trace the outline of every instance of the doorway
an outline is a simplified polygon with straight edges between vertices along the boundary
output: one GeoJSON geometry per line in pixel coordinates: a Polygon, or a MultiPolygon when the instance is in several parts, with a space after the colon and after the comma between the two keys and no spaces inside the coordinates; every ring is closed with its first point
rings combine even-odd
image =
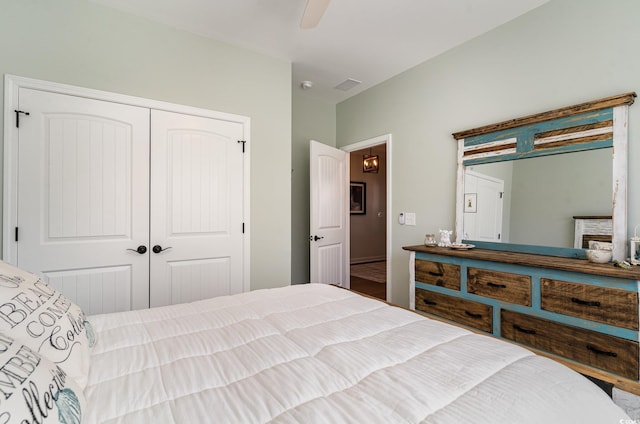
{"type": "Polygon", "coordinates": [[[390,150],[391,135],[386,135],[346,146],[343,150],[349,152],[350,190],[349,261],[350,289],[383,300],[390,300],[391,294],[390,239],[390,213],[391,209],[390,176],[390,150]]]}

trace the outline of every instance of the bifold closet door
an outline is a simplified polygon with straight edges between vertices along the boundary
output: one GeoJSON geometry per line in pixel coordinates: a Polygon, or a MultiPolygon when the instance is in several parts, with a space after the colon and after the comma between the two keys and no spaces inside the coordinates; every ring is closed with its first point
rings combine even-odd
{"type": "Polygon", "coordinates": [[[238,141],[244,139],[243,127],[240,123],[168,112],[151,110],[151,200],[150,263],[150,306],[159,306],[243,292],[243,145],[238,141]]]}
{"type": "Polygon", "coordinates": [[[18,189],[17,216],[18,223],[17,266],[43,275],[56,288],[83,307],[88,314],[144,308],[149,305],[149,252],[137,253],[138,246],[148,247],[149,215],[149,109],[35,90],[19,88],[19,107],[30,115],[21,117],[19,129],[18,189]]]}

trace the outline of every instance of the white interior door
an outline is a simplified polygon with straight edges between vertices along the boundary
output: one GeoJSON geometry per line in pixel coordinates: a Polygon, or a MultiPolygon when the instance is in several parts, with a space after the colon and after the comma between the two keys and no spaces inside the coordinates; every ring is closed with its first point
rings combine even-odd
{"type": "Polygon", "coordinates": [[[244,140],[243,125],[235,122],[153,110],[151,117],[151,229],[150,241],[151,307],[243,292],[243,144],[238,140],[244,140]]]}
{"type": "Polygon", "coordinates": [[[468,201],[475,202],[475,205],[465,205],[464,222],[464,238],[471,240],[497,242],[502,242],[502,225],[503,205],[504,181],[499,179],[468,170],[465,174],[465,194],[475,194],[475,198],[468,198],[468,201]]]}
{"type": "Polygon", "coordinates": [[[19,140],[17,206],[18,241],[16,245],[18,266],[42,275],[56,288],[91,314],[149,307],[148,252],[140,254],[135,250],[139,245],[148,247],[149,209],[149,109],[23,88],[19,89],[19,108],[30,115],[21,117],[18,133],[19,140]]]}
{"type": "Polygon", "coordinates": [[[310,277],[311,283],[322,283],[335,284],[349,288],[349,248],[347,235],[348,231],[349,197],[348,190],[349,182],[348,153],[312,140],[310,144],[310,277]]]}

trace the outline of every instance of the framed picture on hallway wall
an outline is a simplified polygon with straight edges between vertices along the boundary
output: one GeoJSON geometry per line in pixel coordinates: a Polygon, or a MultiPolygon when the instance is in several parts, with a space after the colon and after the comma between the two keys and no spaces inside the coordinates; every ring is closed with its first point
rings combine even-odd
{"type": "Polygon", "coordinates": [[[350,182],[350,214],[366,214],[366,183],[362,182],[350,182]]]}

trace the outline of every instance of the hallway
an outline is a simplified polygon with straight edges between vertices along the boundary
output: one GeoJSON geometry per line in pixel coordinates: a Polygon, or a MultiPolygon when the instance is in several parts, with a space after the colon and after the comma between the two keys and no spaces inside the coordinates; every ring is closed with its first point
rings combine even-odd
{"type": "Polygon", "coordinates": [[[379,261],[367,263],[350,265],[350,286],[351,290],[374,297],[378,298],[382,300],[386,300],[386,261],[379,261]]]}

